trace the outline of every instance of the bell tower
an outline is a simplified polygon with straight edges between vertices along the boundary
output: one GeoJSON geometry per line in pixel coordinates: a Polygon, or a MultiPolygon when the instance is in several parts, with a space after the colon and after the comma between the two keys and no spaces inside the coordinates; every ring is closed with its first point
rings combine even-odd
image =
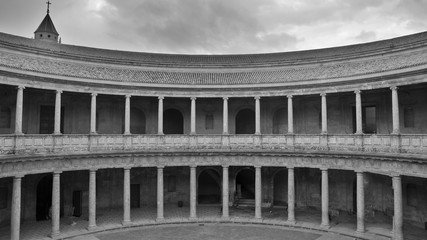
{"type": "Polygon", "coordinates": [[[51,19],[49,14],[50,10],[50,5],[52,4],[49,0],[47,3],[46,1],[47,7],[47,13],[45,17],[37,29],[34,33],[34,39],[45,41],[58,43],[59,35],[59,34],[56,30],[52,20],[51,19]]]}

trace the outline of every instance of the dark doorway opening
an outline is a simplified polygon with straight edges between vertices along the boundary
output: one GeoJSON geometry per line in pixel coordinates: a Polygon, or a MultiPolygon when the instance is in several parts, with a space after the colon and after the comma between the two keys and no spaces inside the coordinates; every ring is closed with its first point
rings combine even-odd
{"type": "Polygon", "coordinates": [[[253,110],[249,109],[241,109],[236,116],[235,122],[236,130],[236,134],[254,134],[255,132],[255,113],[253,110]]]}
{"type": "Polygon", "coordinates": [[[183,128],[184,123],[183,116],[179,110],[175,109],[169,109],[164,112],[163,120],[164,124],[163,126],[163,130],[165,134],[183,134],[184,132],[184,126],[183,128]]]}
{"type": "Polygon", "coordinates": [[[73,191],[73,197],[72,201],[73,205],[73,216],[78,217],[80,217],[82,214],[82,191],[80,190],[75,190],[77,191],[73,191]]]}
{"type": "Polygon", "coordinates": [[[130,198],[131,208],[140,208],[140,184],[131,184],[131,194],[130,198]]]}
{"type": "Polygon", "coordinates": [[[39,182],[37,186],[36,207],[36,220],[39,221],[47,220],[51,218],[49,211],[50,208],[52,203],[52,179],[53,181],[52,175],[47,175],[42,178],[39,182]]]}
{"type": "Polygon", "coordinates": [[[216,204],[221,203],[221,186],[222,180],[221,182],[221,177],[218,172],[212,169],[207,169],[203,171],[199,174],[198,181],[198,203],[201,204],[216,204]]]}
{"type": "Polygon", "coordinates": [[[131,108],[130,111],[130,132],[133,134],[145,134],[146,130],[146,120],[144,112],[140,110],[137,108],[131,108]]]}
{"type": "MultiPolygon", "coordinates": [[[[376,114],[376,106],[362,106],[362,129],[363,133],[370,134],[375,134],[377,133],[376,114]]],[[[352,108],[353,116],[353,133],[357,132],[356,131],[356,108],[354,107],[352,108]]]]}
{"type": "Polygon", "coordinates": [[[287,206],[288,196],[288,174],[286,169],[282,170],[281,170],[275,174],[273,181],[274,181],[273,186],[273,205],[278,206],[287,206]]]}
{"type": "Polygon", "coordinates": [[[237,198],[242,199],[240,198],[247,199],[255,199],[255,174],[253,169],[244,169],[239,172],[236,177],[236,192],[237,198]]]}
{"type": "Polygon", "coordinates": [[[356,213],[357,211],[357,180],[355,177],[353,180],[353,213],[356,213]]]}
{"type": "MultiPolygon", "coordinates": [[[[42,134],[52,134],[54,131],[54,126],[55,110],[55,106],[46,105],[42,105],[40,106],[39,127],[39,133],[42,134]]],[[[61,133],[64,133],[64,107],[61,107],[61,114],[60,129],[61,133]]]]}
{"type": "Polygon", "coordinates": [[[273,134],[283,134],[287,133],[287,113],[285,108],[280,108],[282,109],[278,109],[274,114],[273,119],[273,134]]]}

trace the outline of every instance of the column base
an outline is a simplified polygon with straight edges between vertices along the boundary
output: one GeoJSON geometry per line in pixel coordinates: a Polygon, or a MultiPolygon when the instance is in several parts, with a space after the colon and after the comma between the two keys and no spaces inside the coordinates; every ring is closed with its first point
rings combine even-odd
{"type": "Polygon", "coordinates": [[[221,219],[223,221],[230,221],[230,217],[228,216],[222,216],[221,219]]]}
{"type": "Polygon", "coordinates": [[[95,132],[90,132],[90,135],[97,135],[99,133],[95,132]]]}
{"type": "Polygon", "coordinates": [[[88,226],[85,228],[89,231],[93,231],[97,229],[99,227],[95,225],[92,226],[88,226]]]}
{"type": "Polygon", "coordinates": [[[62,133],[60,132],[54,132],[53,135],[62,135],[62,133]]]}
{"type": "Polygon", "coordinates": [[[131,224],[133,223],[129,220],[124,220],[123,222],[122,220],[122,225],[125,226],[133,225],[131,224]]]}
{"type": "Polygon", "coordinates": [[[192,221],[197,221],[199,219],[196,217],[189,217],[189,220],[192,221]]]}
{"type": "Polygon", "coordinates": [[[328,224],[321,224],[320,227],[324,229],[330,229],[331,226],[328,224]]]}
{"type": "Polygon", "coordinates": [[[291,225],[295,225],[296,224],[296,220],[287,220],[287,223],[291,225]]]}
{"type": "Polygon", "coordinates": [[[22,132],[16,132],[13,134],[18,135],[24,135],[24,133],[22,132]]]}
{"type": "Polygon", "coordinates": [[[49,234],[49,238],[50,237],[53,239],[55,239],[59,237],[60,233],[58,232],[53,232],[49,234]]]}
{"type": "Polygon", "coordinates": [[[159,222],[163,222],[165,220],[164,217],[162,217],[158,218],[160,217],[156,218],[156,221],[159,222]]]}
{"type": "Polygon", "coordinates": [[[364,235],[366,231],[365,229],[357,229],[356,231],[356,235],[364,235]]]}

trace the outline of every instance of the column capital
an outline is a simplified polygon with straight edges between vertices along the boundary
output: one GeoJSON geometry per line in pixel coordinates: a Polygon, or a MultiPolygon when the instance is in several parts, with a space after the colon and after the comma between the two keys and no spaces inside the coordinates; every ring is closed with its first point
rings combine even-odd
{"type": "Polygon", "coordinates": [[[62,173],[64,171],[56,170],[58,171],[53,171],[54,176],[55,175],[58,175],[62,173]]]}
{"type": "Polygon", "coordinates": [[[223,163],[222,168],[229,168],[231,166],[228,164],[224,164],[223,163]]]}
{"type": "Polygon", "coordinates": [[[158,96],[158,100],[163,100],[164,98],[164,96],[158,96]]]}
{"type": "Polygon", "coordinates": [[[157,167],[158,170],[162,170],[166,167],[162,165],[158,166],[157,167]]]}
{"type": "Polygon", "coordinates": [[[17,88],[17,89],[21,89],[22,90],[26,88],[26,87],[22,85],[18,85],[17,88]]]}
{"type": "Polygon", "coordinates": [[[224,101],[228,101],[229,99],[229,97],[222,97],[224,101]]]}
{"type": "Polygon", "coordinates": [[[295,166],[286,166],[287,169],[295,169],[295,166]]]}
{"type": "Polygon", "coordinates": [[[131,98],[132,95],[131,94],[127,94],[126,93],[125,98],[131,98]]]}
{"type": "Polygon", "coordinates": [[[92,98],[93,97],[95,97],[99,94],[95,92],[91,93],[92,98]]]}
{"type": "Polygon", "coordinates": [[[293,97],[293,95],[287,95],[287,96],[288,99],[292,99],[293,97]]]}
{"type": "Polygon", "coordinates": [[[393,173],[389,175],[394,179],[400,179],[401,177],[401,175],[397,173],[393,173]]]}
{"type": "Polygon", "coordinates": [[[326,97],[327,95],[327,93],[320,93],[321,98],[322,97],[326,97]]]}
{"type": "Polygon", "coordinates": [[[354,170],[357,175],[364,174],[365,171],[363,170],[354,170]]]}
{"type": "Polygon", "coordinates": [[[64,91],[59,89],[57,90],[56,91],[57,94],[62,94],[63,92],[64,91]]]}
{"type": "Polygon", "coordinates": [[[17,179],[21,179],[26,175],[22,174],[17,174],[19,175],[14,175],[14,178],[17,179]]]}
{"type": "Polygon", "coordinates": [[[320,168],[321,171],[328,171],[328,168],[320,168]]]}
{"type": "Polygon", "coordinates": [[[354,90],[354,93],[357,94],[361,94],[361,90],[357,89],[359,90],[354,90]]]}
{"type": "Polygon", "coordinates": [[[260,100],[262,98],[259,96],[255,96],[254,99],[256,100],[260,100]]]}
{"type": "Polygon", "coordinates": [[[397,91],[399,87],[397,86],[392,86],[389,88],[393,91],[397,91]]]}
{"type": "Polygon", "coordinates": [[[97,168],[91,168],[90,167],[89,172],[95,172],[99,169],[97,168]]]}
{"type": "Polygon", "coordinates": [[[196,164],[192,164],[188,166],[191,168],[197,168],[197,165],[196,164]]]}
{"type": "Polygon", "coordinates": [[[191,101],[195,101],[197,98],[198,97],[190,97],[191,101]]]}
{"type": "Polygon", "coordinates": [[[257,169],[257,168],[261,169],[262,167],[262,165],[254,165],[254,168],[257,169]]]}
{"type": "Polygon", "coordinates": [[[130,166],[126,166],[122,168],[125,170],[131,170],[132,167],[130,166]]]}

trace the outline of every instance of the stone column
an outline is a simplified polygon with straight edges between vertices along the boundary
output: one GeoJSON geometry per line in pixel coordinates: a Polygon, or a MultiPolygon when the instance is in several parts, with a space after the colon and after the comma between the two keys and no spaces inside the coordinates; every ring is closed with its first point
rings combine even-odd
{"type": "Polygon", "coordinates": [[[293,124],[293,99],[292,101],[293,96],[291,95],[289,95],[287,96],[288,100],[288,134],[292,134],[294,133],[293,124]]]}
{"type": "Polygon", "coordinates": [[[125,98],[125,124],[124,134],[127,135],[131,134],[130,129],[130,101],[131,95],[126,95],[125,98]]]}
{"type": "Polygon", "coordinates": [[[262,194],[261,175],[261,166],[255,166],[255,219],[261,219],[261,215],[262,194]]]}
{"type": "Polygon", "coordinates": [[[123,195],[123,218],[122,225],[129,225],[131,221],[130,212],[130,167],[126,167],[128,168],[124,168],[124,176],[123,195]]]}
{"type": "Polygon", "coordinates": [[[23,176],[15,176],[13,180],[13,191],[12,196],[11,217],[11,240],[19,240],[20,238],[20,231],[21,209],[21,181],[23,176]]]}
{"type": "Polygon", "coordinates": [[[163,200],[164,202],[163,181],[163,171],[164,167],[160,166],[161,167],[157,167],[157,221],[160,221],[164,219],[164,205],[163,200]]]}
{"type": "Polygon", "coordinates": [[[398,87],[395,86],[390,88],[392,91],[392,116],[393,130],[392,134],[399,134],[400,132],[399,114],[399,110],[398,91],[398,87]]]}
{"type": "Polygon", "coordinates": [[[229,134],[228,125],[228,97],[223,97],[223,134],[229,134]]]}
{"type": "Polygon", "coordinates": [[[91,96],[91,110],[90,127],[90,133],[92,134],[96,134],[96,101],[97,93],[92,93],[91,96]]]}
{"type": "Polygon", "coordinates": [[[196,97],[191,97],[191,129],[190,134],[196,134],[196,97]]]}
{"type": "Polygon", "coordinates": [[[58,90],[56,91],[55,104],[55,108],[54,125],[54,134],[61,134],[60,128],[61,126],[61,98],[62,90],[58,90]]]}
{"type": "Polygon", "coordinates": [[[225,220],[229,218],[229,167],[228,165],[224,165],[223,167],[223,171],[222,178],[223,176],[222,183],[223,184],[222,191],[222,219],[226,219],[225,220]]]}
{"type": "Polygon", "coordinates": [[[364,173],[362,172],[356,172],[357,180],[356,184],[357,184],[357,211],[357,230],[355,230],[359,233],[364,233],[365,231],[365,210],[364,191],[364,173]]]}
{"type": "Polygon", "coordinates": [[[52,194],[52,204],[51,208],[52,216],[52,230],[51,234],[52,238],[54,238],[59,235],[60,231],[60,177],[61,171],[58,171],[53,173],[52,194]]]}
{"type": "Polygon", "coordinates": [[[23,90],[26,88],[23,86],[18,86],[17,89],[16,111],[15,116],[15,134],[22,134],[22,125],[23,107],[23,90]]]}
{"type": "Polygon", "coordinates": [[[403,240],[403,214],[402,193],[402,188],[401,177],[399,176],[393,176],[392,181],[393,181],[394,199],[394,213],[393,236],[392,240],[403,240]]]}
{"type": "Polygon", "coordinates": [[[90,169],[89,172],[89,217],[88,230],[92,230],[96,228],[96,173],[97,169],[90,169]]]}
{"type": "Polygon", "coordinates": [[[356,98],[356,134],[363,134],[362,125],[362,110],[361,95],[361,91],[359,90],[355,90],[357,91],[354,91],[356,98]]]}
{"type": "Polygon", "coordinates": [[[261,97],[257,96],[255,98],[255,134],[261,134],[261,130],[260,115],[260,98],[261,97]]]}
{"type": "Polygon", "coordinates": [[[329,219],[329,195],[328,176],[328,169],[321,169],[322,177],[322,189],[321,193],[322,203],[322,221],[321,226],[327,228],[331,227],[330,226],[329,219]]]}
{"type": "Polygon", "coordinates": [[[190,219],[197,219],[196,199],[196,166],[190,166],[190,219]]]}
{"type": "Polygon", "coordinates": [[[288,222],[292,224],[295,224],[296,220],[295,219],[295,187],[294,168],[292,167],[288,167],[288,222]]]}
{"type": "Polygon", "coordinates": [[[161,135],[163,134],[163,101],[164,97],[163,96],[159,96],[158,99],[158,134],[161,135]]]}
{"type": "Polygon", "coordinates": [[[320,93],[321,99],[321,112],[322,126],[321,133],[323,134],[327,134],[327,108],[326,93],[322,93],[321,95],[320,93]]]}

